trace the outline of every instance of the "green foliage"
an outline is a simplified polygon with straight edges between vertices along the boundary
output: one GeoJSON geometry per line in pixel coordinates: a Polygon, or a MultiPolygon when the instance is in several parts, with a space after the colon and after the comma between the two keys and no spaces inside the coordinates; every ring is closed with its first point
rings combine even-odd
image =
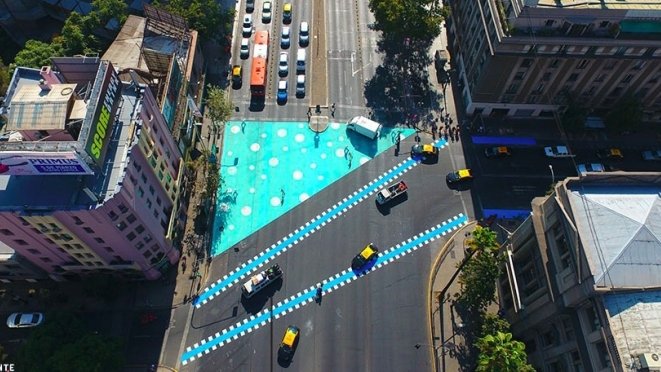
{"type": "Polygon", "coordinates": [[[457,299],[462,304],[470,311],[481,313],[485,311],[488,306],[496,300],[496,282],[500,274],[500,265],[502,261],[502,256],[498,254],[499,245],[496,240],[496,233],[487,228],[478,227],[472,232],[472,238],[468,246],[475,253],[466,263],[461,272],[458,279],[462,287],[457,299]]]}
{"type": "Polygon", "coordinates": [[[71,12],[69,16],[65,22],[61,31],[61,36],[55,39],[53,41],[62,45],[65,55],[72,55],[84,53],[94,36],[90,34],[86,22],[86,17],[83,16],[76,12],[71,12]]]}
{"type": "MultiPolygon", "coordinates": [[[[9,66],[5,65],[2,59],[0,59],[0,96],[4,96],[6,92],[10,82],[11,78],[10,70],[9,66]]],[[[0,128],[2,127],[2,123],[0,123],[0,128]]]]}
{"type": "Polygon", "coordinates": [[[576,98],[573,94],[569,93],[565,93],[565,98],[567,102],[567,107],[561,117],[561,122],[564,129],[568,131],[573,132],[580,130],[584,128],[585,122],[589,112],[587,108],[582,105],[576,98]]]}
{"type": "Polygon", "coordinates": [[[110,20],[114,18],[122,25],[128,16],[126,2],[122,0],[93,0],[92,5],[92,10],[89,15],[91,26],[96,27],[104,27],[110,20]]]}
{"type": "Polygon", "coordinates": [[[208,110],[208,115],[214,125],[218,125],[228,120],[231,116],[234,106],[227,96],[225,91],[217,86],[209,85],[208,88],[206,101],[206,106],[208,110]]]}
{"type": "Polygon", "coordinates": [[[641,101],[632,95],[624,95],[617,103],[609,113],[605,116],[604,121],[608,129],[617,132],[629,130],[637,128],[641,124],[643,116],[641,101]]]}
{"type": "Polygon", "coordinates": [[[508,321],[495,314],[487,313],[482,315],[481,319],[482,323],[481,328],[481,334],[484,336],[489,334],[494,335],[499,332],[506,333],[510,331],[510,325],[508,321]]]}
{"type": "Polygon", "coordinates": [[[436,1],[424,0],[369,0],[369,8],[373,13],[376,21],[374,27],[376,30],[381,31],[389,37],[398,40],[402,40],[405,38],[424,40],[432,40],[440,34],[440,25],[443,19],[443,8],[431,5],[436,1]]]}
{"type": "Polygon", "coordinates": [[[475,371],[482,372],[489,372],[493,371],[506,372],[534,372],[534,368],[527,363],[527,355],[525,351],[525,346],[522,342],[512,339],[512,333],[497,332],[496,334],[489,334],[477,340],[477,345],[480,352],[478,359],[478,365],[475,371]]]}
{"type": "Polygon", "coordinates": [[[46,323],[34,329],[29,338],[18,354],[16,364],[21,366],[21,371],[33,372],[46,371],[62,372],[115,371],[120,370],[124,363],[121,344],[115,340],[89,333],[78,318],[73,313],[53,313],[46,315],[46,323]]]}
{"type": "Polygon", "coordinates": [[[223,10],[215,0],[157,0],[152,4],[155,6],[181,16],[186,20],[190,28],[198,31],[201,39],[206,40],[219,40],[223,37],[230,34],[234,15],[234,9],[223,10]]]}
{"type": "Polygon", "coordinates": [[[36,40],[28,40],[25,45],[25,46],[16,56],[14,62],[15,65],[25,67],[40,68],[45,65],[50,65],[50,58],[54,56],[63,56],[63,50],[61,45],[56,43],[49,44],[36,40]]]}

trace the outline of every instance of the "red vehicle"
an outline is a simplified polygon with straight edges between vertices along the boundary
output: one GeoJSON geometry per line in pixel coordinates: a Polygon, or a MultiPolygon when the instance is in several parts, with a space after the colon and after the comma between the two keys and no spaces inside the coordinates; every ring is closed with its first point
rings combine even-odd
{"type": "Polygon", "coordinates": [[[268,41],[269,37],[268,31],[257,31],[255,34],[253,55],[252,60],[250,84],[251,94],[254,96],[263,96],[265,95],[267,75],[268,41]]]}

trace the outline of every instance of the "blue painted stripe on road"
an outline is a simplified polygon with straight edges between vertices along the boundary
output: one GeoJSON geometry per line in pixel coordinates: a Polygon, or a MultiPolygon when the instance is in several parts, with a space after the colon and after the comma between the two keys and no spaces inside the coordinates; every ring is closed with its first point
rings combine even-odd
{"type": "Polygon", "coordinates": [[[394,261],[440,237],[466,224],[469,220],[465,215],[461,214],[449,220],[411,238],[387,250],[379,256],[373,267],[358,276],[350,269],[345,270],[285,300],[280,302],[271,309],[264,310],[256,315],[237,323],[226,330],[209,337],[187,348],[181,359],[182,364],[185,365],[218,348],[270,322],[273,318],[277,319],[282,316],[313,301],[316,295],[316,288],[321,284],[323,294],[330,293],[351,282],[394,261]]]}
{"type": "Polygon", "coordinates": [[[490,216],[495,215],[499,218],[510,219],[521,218],[525,218],[529,216],[532,210],[516,209],[483,209],[483,215],[486,219],[490,216]]]}
{"type": "Polygon", "coordinates": [[[482,144],[505,145],[514,145],[533,146],[537,144],[536,139],[532,137],[526,137],[504,136],[471,136],[473,144],[482,144]]]}
{"type": "MultiPolygon", "coordinates": [[[[377,191],[385,185],[419,164],[421,159],[408,158],[381,176],[359,189],[359,191],[337,203],[319,216],[299,228],[288,237],[284,238],[243,265],[205,289],[193,300],[193,305],[199,308],[250,274],[257,269],[319,229],[377,191]]],[[[446,140],[440,139],[433,144],[440,149],[448,145],[446,140]]]]}

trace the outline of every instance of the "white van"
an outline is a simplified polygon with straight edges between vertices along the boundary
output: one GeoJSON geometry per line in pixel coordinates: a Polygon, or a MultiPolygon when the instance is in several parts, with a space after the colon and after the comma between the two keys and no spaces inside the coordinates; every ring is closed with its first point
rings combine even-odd
{"type": "Polygon", "coordinates": [[[354,131],[371,139],[374,139],[378,137],[383,126],[379,123],[362,116],[358,116],[351,119],[347,124],[349,129],[354,131]]]}
{"type": "Polygon", "coordinates": [[[305,74],[306,49],[300,48],[297,50],[296,69],[297,74],[305,74]]]}

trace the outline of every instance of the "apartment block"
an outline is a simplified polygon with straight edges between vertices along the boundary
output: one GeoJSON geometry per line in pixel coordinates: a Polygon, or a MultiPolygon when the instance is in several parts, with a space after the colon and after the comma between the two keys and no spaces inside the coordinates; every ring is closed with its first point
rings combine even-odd
{"type": "Polygon", "coordinates": [[[514,336],[525,343],[530,362],[540,371],[653,371],[661,368],[661,272],[661,173],[639,173],[614,172],[610,173],[588,173],[580,178],[568,178],[557,184],[552,195],[532,200],[532,215],[509,237],[505,245],[507,258],[504,273],[498,285],[502,308],[511,324],[514,336]]]}
{"type": "Polygon", "coordinates": [[[661,2],[654,0],[631,1],[627,0],[584,1],[570,0],[483,0],[471,1],[445,0],[451,7],[451,16],[448,23],[453,52],[452,65],[459,77],[457,84],[461,92],[461,98],[468,114],[522,117],[552,117],[556,111],[565,107],[567,94],[573,95],[583,104],[596,110],[611,108],[622,97],[629,94],[636,96],[642,103],[645,120],[661,120],[661,2]]]}
{"type": "Polygon", "coordinates": [[[18,67],[15,71],[1,112],[6,122],[0,142],[0,241],[57,281],[80,278],[90,273],[104,273],[132,279],[156,279],[178,260],[180,253],[172,242],[183,226],[176,211],[180,196],[183,164],[181,154],[168,129],[166,122],[150,89],[138,82],[122,82],[113,64],[94,57],[52,58],[52,66],[45,66],[40,70],[18,67]]]}

